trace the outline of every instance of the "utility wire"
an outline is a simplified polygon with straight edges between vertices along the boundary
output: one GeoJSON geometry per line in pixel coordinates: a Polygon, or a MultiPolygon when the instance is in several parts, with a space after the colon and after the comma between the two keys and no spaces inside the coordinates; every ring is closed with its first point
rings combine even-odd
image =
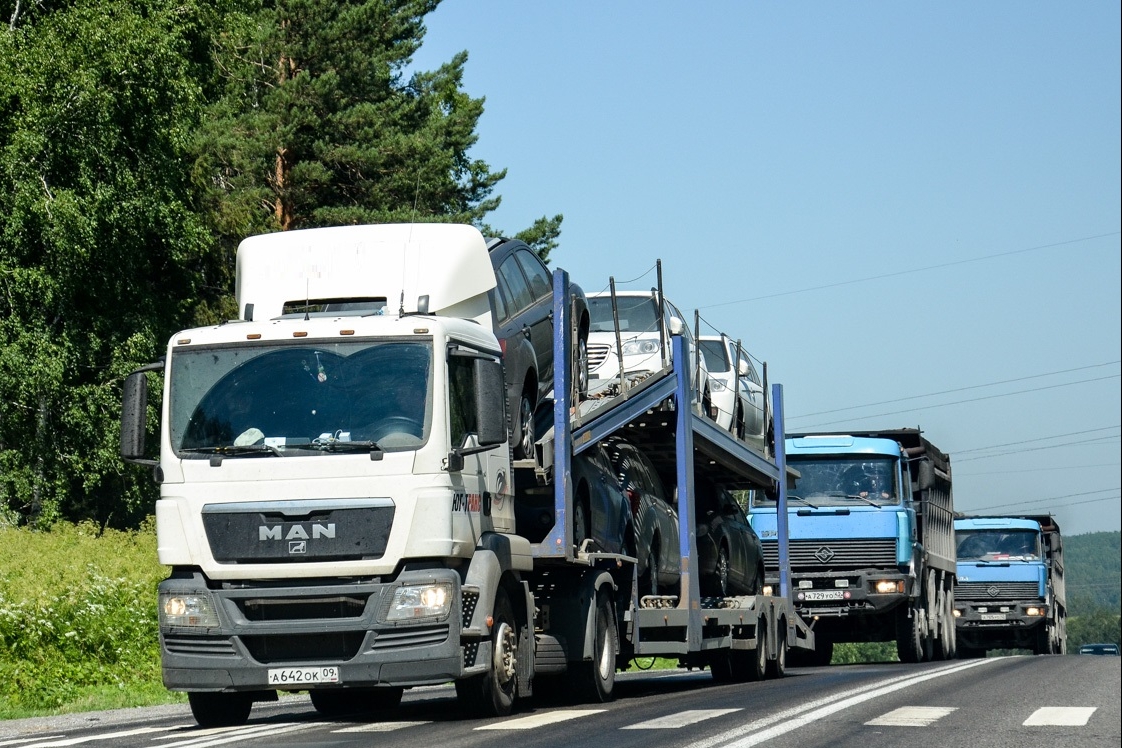
{"type": "Polygon", "coordinates": [[[1026,452],[1039,451],[1083,444],[1103,443],[1121,438],[1122,435],[1110,435],[1112,436],[1096,437],[1090,439],[1066,442],[1058,444],[990,454],[964,458],[956,460],[956,464],[964,462],[988,459],[1016,454],[1021,454],[1026,452]]]}
{"type": "MultiPolygon", "coordinates": [[[[933,408],[1000,398],[1008,396],[1035,392],[1080,384],[1119,378],[1120,374],[1051,385],[1041,387],[962,400],[936,404],[897,411],[887,412],[863,416],[853,416],[852,418],[863,420],[891,415],[916,412],[933,408]]],[[[850,422],[849,419],[816,424],[810,427],[800,427],[799,430],[850,422]]],[[[796,418],[806,418],[806,416],[796,418]]]]}
{"type": "Polygon", "coordinates": [[[1012,507],[1021,507],[1049,503],[1060,506],[1071,506],[1120,499],[1122,495],[1117,494],[1100,498],[1074,502],[1059,501],[1063,499],[1074,498],[1112,491],[1120,491],[1121,486],[1108,489],[1101,489],[1042,499],[1015,502],[968,509],[962,508],[961,511],[968,512],[990,511],[996,509],[1002,509],[1012,507]]]}
{"type": "Polygon", "coordinates": [[[955,456],[972,452],[985,451],[992,449],[1024,444],[1056,438],[1062,438],[1109,430],[1118,429],[1122,428],[1121,424],[1109,427],[1104,427],[1043,437],[1015,442],[993,445],[985,447],[960,450],[952,450],[955,456]]]}
{"type": "Polygon", "coordinates": [[[1051,376],[1089,369],[1115,365],[1122,363],[1119,359],[1108,362],[1045,373],[975,385],[918,395],[829,410],[791,416],[789,418],[800,418],[828,414],[867,407],[871,407],[940,395],[948,394],[1004,384],[1051,376]]]}
{"type": "Polygon", "coordinates": [[[797,294],[894,277],[949,267],[1062,246],[1118,235],[1122,232],[1115,231],[1081,238],[999,253],[889,273],[837,282],[760,296],[708,305],[700,308],[713,308],[797,294]]]}

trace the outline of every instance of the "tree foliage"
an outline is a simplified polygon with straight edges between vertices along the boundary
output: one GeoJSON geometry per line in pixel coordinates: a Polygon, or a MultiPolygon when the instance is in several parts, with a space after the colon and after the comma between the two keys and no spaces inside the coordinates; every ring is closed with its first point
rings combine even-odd
{"type": "MultiPolygon", "coordinates": [[[[462,92],[465,52],[431,72],[410,69],[424,33],[423,19],[440,0],[70,0],[64,3],[0,2],[0,179],[0,521],[45,526],[60,518],[129,527],[149,511],[157,492],[145,472],[123,465],[118,456],[120,387],[124,374],[161,354],[161,346],[176,330],[235,317],[232,294],[235,247],[249,234],[326,225],[414,220],[469,222],[494,235],[483,219],[500,204],[493,189],[505,174],[469,156],[484,101],[462,92]]],[[[540,219],[518,235],[547,257],[556,244],[562,216],[540,219]]]]}

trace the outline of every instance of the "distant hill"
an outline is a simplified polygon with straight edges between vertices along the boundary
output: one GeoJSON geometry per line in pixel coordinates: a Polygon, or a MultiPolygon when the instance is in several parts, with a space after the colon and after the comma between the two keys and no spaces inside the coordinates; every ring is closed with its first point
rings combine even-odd
{"type": "Polygon", "coordinates": [[[1078,616],[1098,610],[1106,610],[1116,613],[1122,612],[1120,589],[1122,585],[1122,532],[1098,532],[1064,537],[1065,578],[1069,616],[1078,616]]]}

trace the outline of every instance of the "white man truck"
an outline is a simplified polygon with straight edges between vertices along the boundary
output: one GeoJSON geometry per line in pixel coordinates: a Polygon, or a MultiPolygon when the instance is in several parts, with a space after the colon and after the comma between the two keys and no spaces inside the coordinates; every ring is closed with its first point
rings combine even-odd
{"type": "Polygon", "coordinates": [[[900,661],[909,662],[955,657],[954,595],[955,563],[950,459],[915,428],[878,431],[793,435],[785,441],[786,464],[800,474],[784,513],[762,493],[752,510],[751,521],[761,536],[765,555],[775,569],[786,565],[776,519],[786,516],[789,522],[791,595],[802,618],[813,621],[816,647],[808,664],[829,664],[834,642],[896,641],[900,661]]]}
{"type": "Polygon", "coordinates": [[[955,590],[955,620],[957,628],[958,657],[962,658],[983,656],[988,649],[1031,649],[1036,654],[1066,654],[1066,602],[1062,540],[1059,525],[1051,515],[1022,515],[1018,516],[967,516],[954,520],[957,550],[957,576],[955,590]]]}
{"type": "Polygon", "coordinates": [[[571,400],[568,274],[554,272],[554,350],[558,362],[552,435],[540,448],[539,473],[551,477],[556,525],[536,544],[517,533],[514,505],[518,495],[509,445],[500,348],[492,330],[487,294],[496,282],[483,237],[471,226],[432,224],[338,227],[253,236],[238,247],[236,293],[241,320],[172,335],[164,361],[137,369],[124,383],[121,450],[126,461],[151,465],[161,490],[156,509],[159,561],[172,570],[158,590],[162,673],[167,688],[187,692],[195,720],[206,726],[241,724],[256,701],[275,699],[278,691],[309,691],[315,709],[327,715],[393,708],[408,687],[455,682],[458,699],[473,714],[504,715],[532,691],[535,676],[556,676],[588,701],[611,699],[616,671],[636,656],[678,656],[687,664],[712,666],[716,677],[761,678],[766,667],[782,675],[788,646],[809,647],[814,640],[783,597],[701,601],[690,563],[696,556],[692,532],[683,532],[681,596],[652,602],[634,599],[634,558],[574,543],[571,459],[601,438],[625,429],[643,438],[647,448],[675,464],[682,528],[691,528],[694,466],[735,487],[773,488],[784,471],[695,412],[687,367],[669,368],[620,398],[584,413],[571,400]],[[148,376],[164,375],[158,456],[147,453],[148,376]]]}

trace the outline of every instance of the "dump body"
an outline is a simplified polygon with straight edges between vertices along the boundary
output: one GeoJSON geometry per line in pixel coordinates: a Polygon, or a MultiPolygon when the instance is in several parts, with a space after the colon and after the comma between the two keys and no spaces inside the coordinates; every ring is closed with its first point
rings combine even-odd
{"type": "Polygon", "coordinates": [[[955,528],[958,560],[955,599],[959,656],[977,656],[990,649],[1031,649],[1037,654],[1066,654],[1066,600],[1062,540],[1058,523],[1049,515],[1004,516],[974,516],[955,519],[955,528]]]}
{"type": "MultiPolygon", "coordinates": [[[[915,428],[884,431],[794,435],[785,442],[787,464],[800,475],[788,496],[787,515],[789,526],[792,600],[803,619],[813,619],[820,665],[828,662],[833,642],[897,641],[901,659],[913,661],[954,656],[953,585],[955,570],[950,460],[915,428]]],[[[766,558],[779,558],[775,504],[762,496],[752,507],[752,522],[763,539],[766,558]]]]}

